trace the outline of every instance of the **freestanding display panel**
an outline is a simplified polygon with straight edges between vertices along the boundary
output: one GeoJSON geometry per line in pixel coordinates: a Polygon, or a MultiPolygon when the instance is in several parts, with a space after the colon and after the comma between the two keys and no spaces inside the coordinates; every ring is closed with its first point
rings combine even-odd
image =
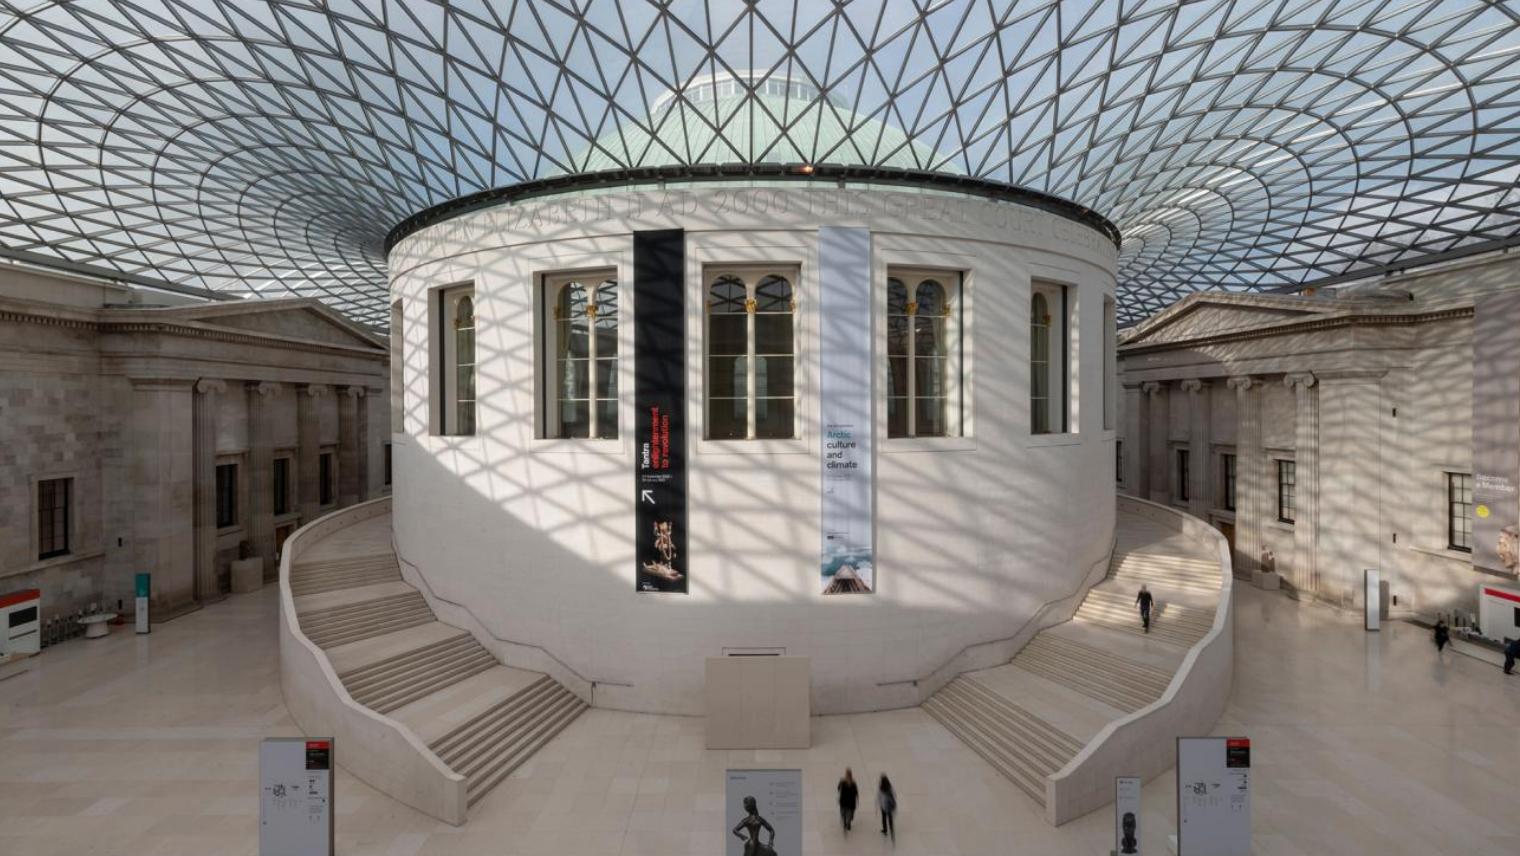
{"type": "Polygon", "coordinates": [[[332,856],[334,839],[333,782],[334,756],[332,738],[266,738],[260,745],[260,856],[332,856]]]}
{"type": "Polygon", "coordinates": [[[1116,856],[1138,856],[1141,852],[1140,841],[1141,794],[1142,780],[1138,777],[1117,777],[1115,796],[1115,844],[1113,852],[1116,856]]]}
{"type": "Polygon", "coordinates": [[[754,852],[784,856],[802,853],[802,775],[799,769],[738,770],[732,769],[727,771],[725,825],[725,856],[742,856],[754,852]],[[748,841],[757,839],[760,846],[748,850],[748,841]]]}
{"type": "Polygon", "coordinates": [[[1177,740],[1178,831],[1177,856],[1251,856],[1250,792],[1249,785],[1250,761],[1250,740],[1242,737],[1184,737],[1177,740]]]}

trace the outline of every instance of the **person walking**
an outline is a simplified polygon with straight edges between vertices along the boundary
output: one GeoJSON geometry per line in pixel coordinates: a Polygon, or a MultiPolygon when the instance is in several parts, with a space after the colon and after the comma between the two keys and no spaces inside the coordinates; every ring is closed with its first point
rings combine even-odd
{"type": "Polygon", "coordinates": [[[1504,649],[1505,659],[1503,672],[1507,675],[1512,675],[1516,659],[1520,657],[1520,637],[1509,641],[1504,649]]]}
{"type": "Polygon", "coordinates": [[[894,817],[897,806],[897,802],[894,789],[887,775],[883,773],[880,778],[879,788],[877,798],[877,805],[881,814],[882,822],[882,834],[889,836],[895,845],[895,828],[894,817]]]}
{"type": "Polygon", "coordinates": [[[1449,628],[1443,618],[1439,618],[1433,632],[1433,639],[1438,651],[1438,655],[1442,653],[1449,640],[1449,628]]]}
{"type": "Polygon", "coordinates": [[[1152,595],[1143,583],[1136,599],[1142,620],[1144,632],[1148,634],[1150,625],[1150,619],[1153,600],[1152,595]]]}
{"type": "Polygon", "coordinates": [[[853,819],[858,803],[858,787],[853,777],[851,769],[847,768],[837,787],[838,793],[838,802],[844,831],[847,835],[852,827],[853,819]]]}

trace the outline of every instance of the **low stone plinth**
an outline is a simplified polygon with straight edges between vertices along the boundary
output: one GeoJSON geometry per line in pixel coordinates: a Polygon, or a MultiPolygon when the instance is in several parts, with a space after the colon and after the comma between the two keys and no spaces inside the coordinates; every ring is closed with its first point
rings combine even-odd
{"type": "Polygon", "coordinates": [[[264,562],[262,558],[253,558],[234,560],[231,564],[231,591],[235,594],[251,593],[260,590],[264,584],[264,562]]]}

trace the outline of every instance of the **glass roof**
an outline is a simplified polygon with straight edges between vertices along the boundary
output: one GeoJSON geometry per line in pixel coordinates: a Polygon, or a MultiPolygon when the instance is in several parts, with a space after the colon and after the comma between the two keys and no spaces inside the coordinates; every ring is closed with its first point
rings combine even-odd
{"type": "Polygon", "coordinates": [[[1121,317],[1133,322],[1191,291],[1269,289],[1513,241],[1520,232],[1520,4],[1495,0],[880,0],[448,0],[79,0],[0,3],[0,255],[99,268],[182,287],[264,296],[313,295],[376,327],[386,324],[384,235],[406,216],[461,195],[559,174],[657,163],[792,162],[910,166],[1021,185],[1082,203],[1111,218],[1125,233],[1120,265],[1121,317]]]}

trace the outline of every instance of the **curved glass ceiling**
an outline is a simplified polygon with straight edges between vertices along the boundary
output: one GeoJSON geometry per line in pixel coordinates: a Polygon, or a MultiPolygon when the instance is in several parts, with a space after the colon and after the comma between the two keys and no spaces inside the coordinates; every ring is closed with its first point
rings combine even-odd
{"type": "Polygon", "coordinates": [[[1122,228],[1121,315],[1131,322],[1196,289],[1271,289],[1516,239],[1520,209],[1520,4],[1495,0],[1045,0],[897,0],[838,2],[819,0],[460,0],[78,0],[0,4],[0,255],[94,267],[191,288],[267,296],[316,296],[376,327],[386,323],[383,236],[405,216],[458,196],[555,174],[656,163],[791,162],[902,165],[1008,182],[1078,201],[1106,215],[1122,228]],[[698,84],[740,80],[738,99],[698,98],[698,84]],[[758,120],[775,135],[748,135],[758,120]],[[796,85],[778,98],[770,82],[796,85]]]}

